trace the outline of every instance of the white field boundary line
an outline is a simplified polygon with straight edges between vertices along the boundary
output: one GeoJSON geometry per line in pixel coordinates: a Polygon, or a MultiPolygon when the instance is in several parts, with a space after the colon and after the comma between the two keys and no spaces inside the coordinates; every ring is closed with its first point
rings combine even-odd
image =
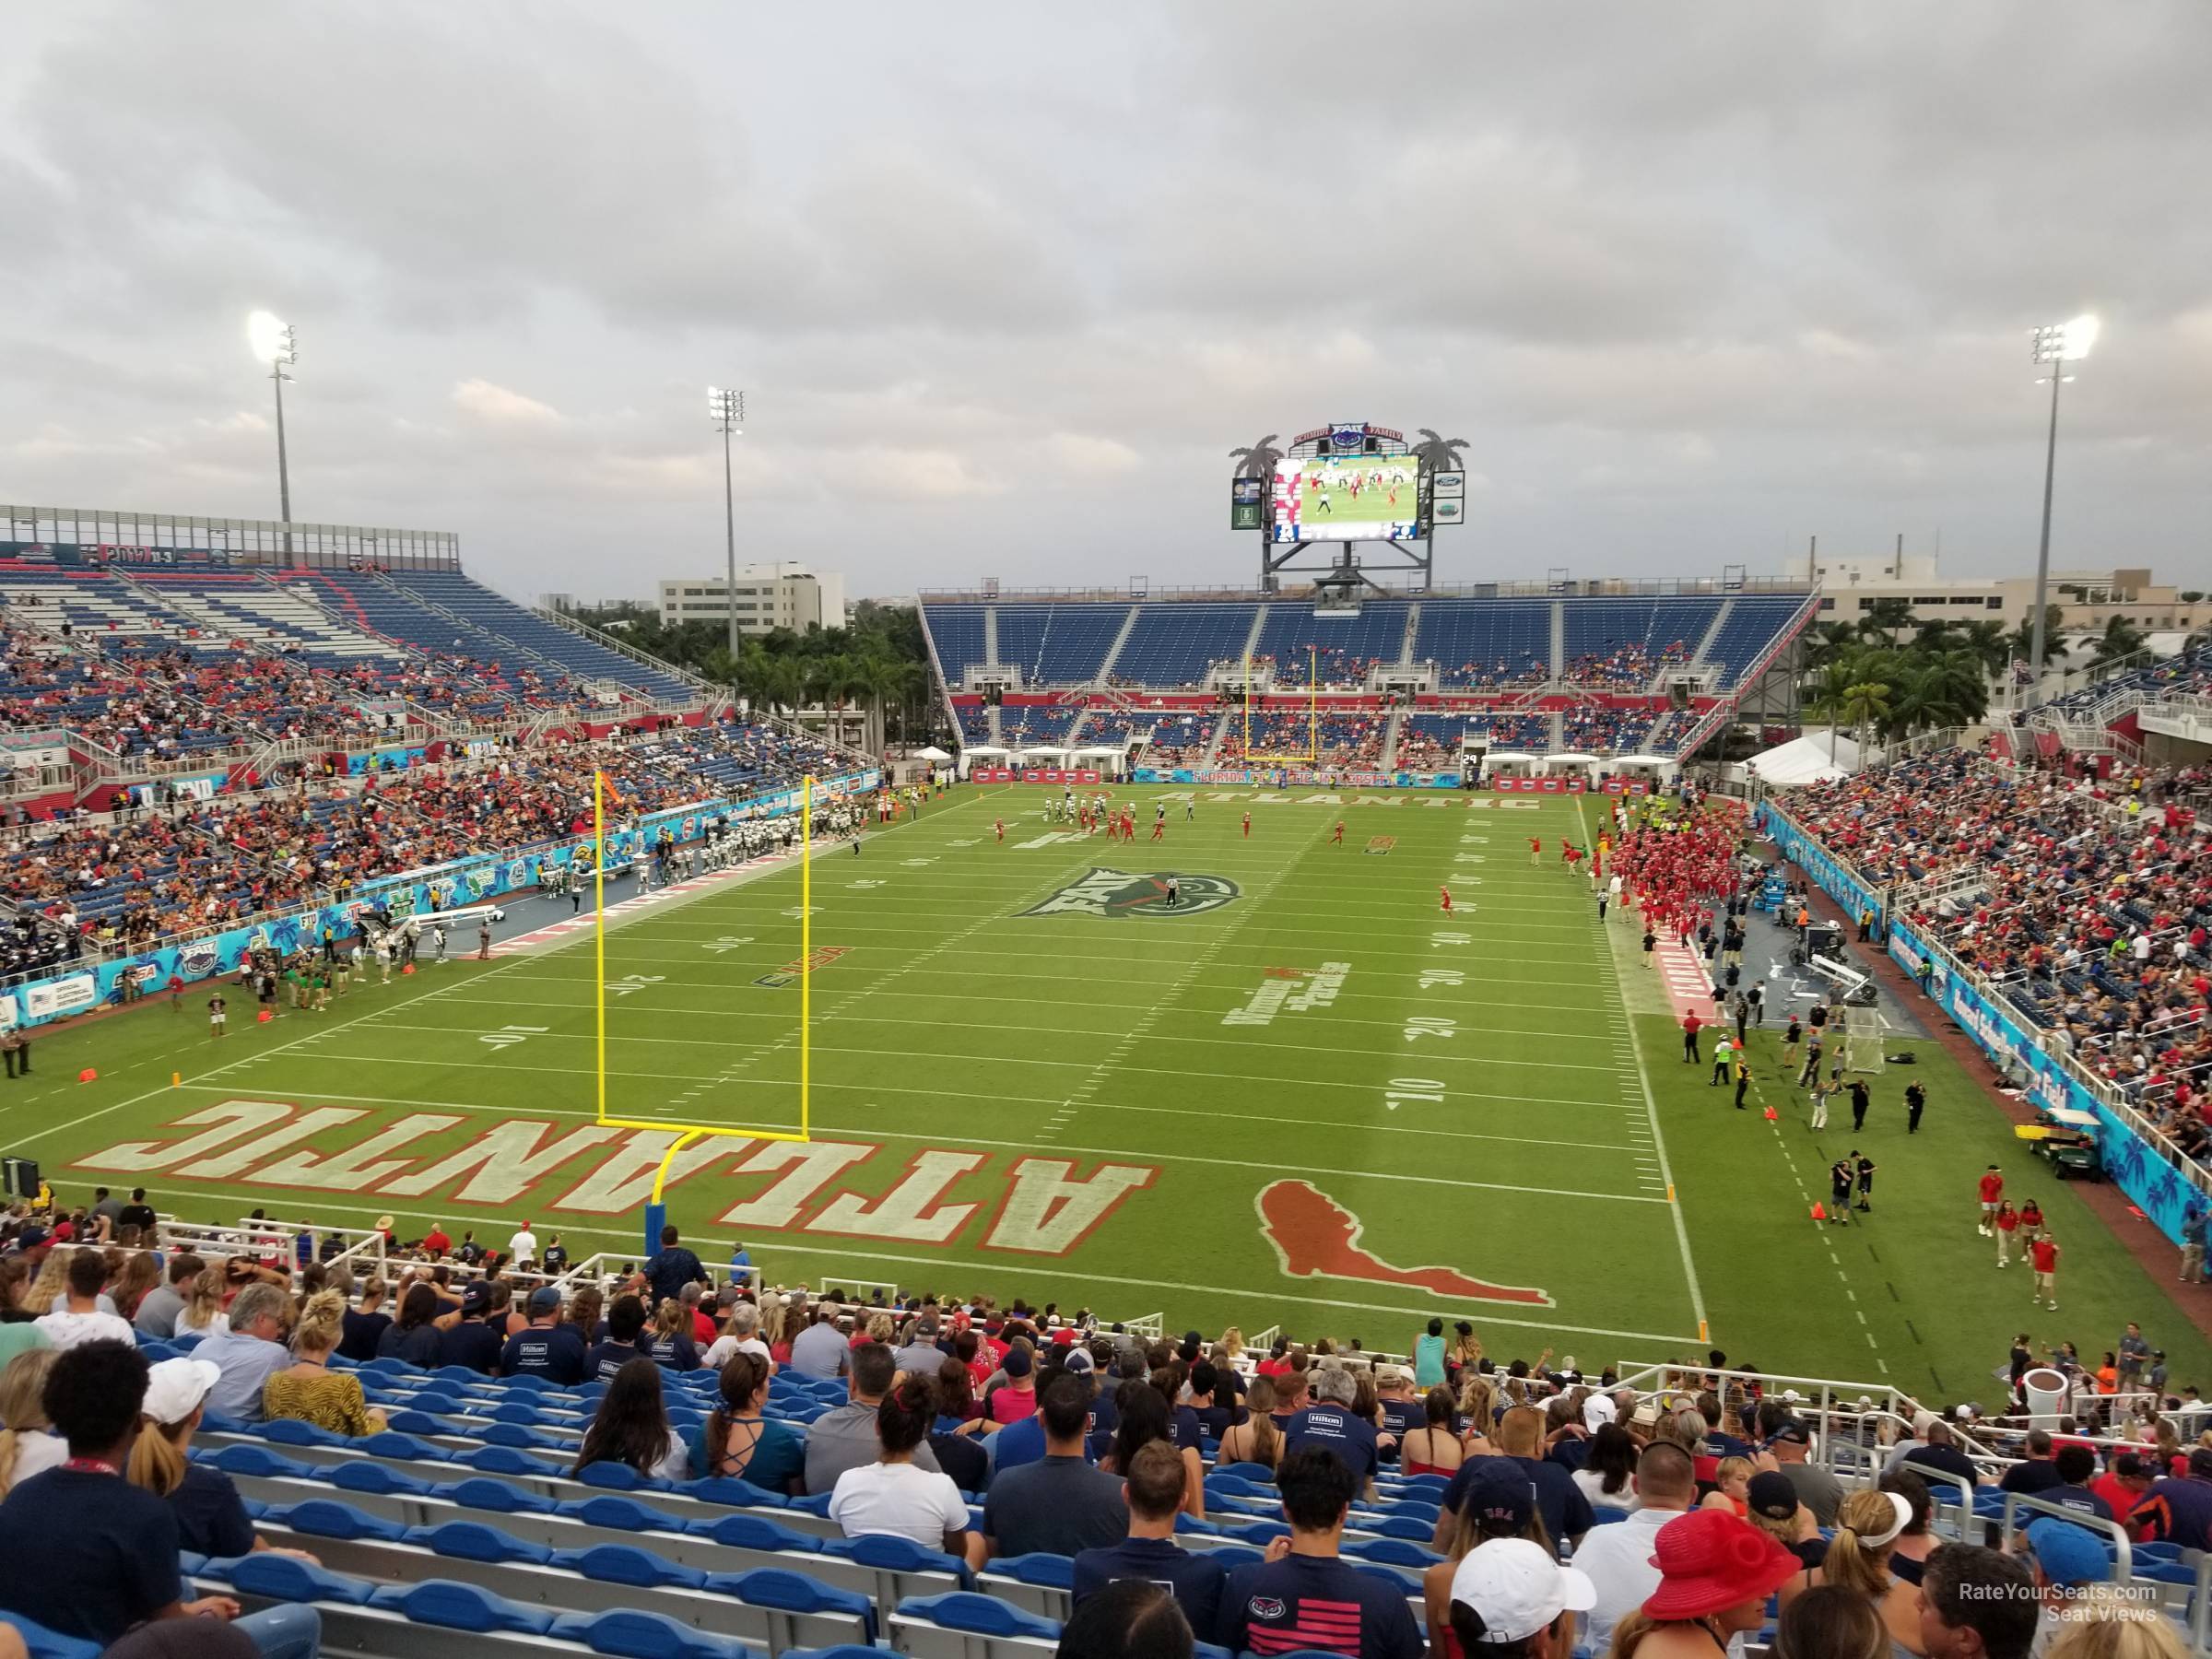
{"type": "MultiPolygon", "coordinates": [[[[1606,948],[1611,960],[1605,979],[1627,1025],[1629,1048],[1633,1060],[1659,1171],[1690,1296],[1693,1314],[1699,1324],[1700,1342],[1706,1341],[1710,1326],[1700,1283],[1696,1272],[1683,1213],[1664,1140],[1647,1065],[1633,1019],[1630,1018],[1617,957],[1612,952],[1608,939],[1606,948]]],[[[1593,844],[1580,797],[1576,799],[1576,813],[1584,844],[1593,844]]],[[[1594,928],[1602,927],[1593,915],[1589,924],[1594,928]]]]}

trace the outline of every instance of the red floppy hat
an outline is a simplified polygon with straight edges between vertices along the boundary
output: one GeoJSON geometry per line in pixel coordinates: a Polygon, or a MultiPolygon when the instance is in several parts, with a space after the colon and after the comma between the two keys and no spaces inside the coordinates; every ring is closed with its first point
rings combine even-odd
{"type": "Polygon", "coordinates": [[[1656,1620],[1697,1619],[1769,1595],[1803,1566],[1798,1558],[1761,1531],[1729,1512],[1699,1509],[1660,1527],[1649,1564],[1660,1569],[1663,1583],[1642,1605],[1643,1613],[1656,1620]]]}

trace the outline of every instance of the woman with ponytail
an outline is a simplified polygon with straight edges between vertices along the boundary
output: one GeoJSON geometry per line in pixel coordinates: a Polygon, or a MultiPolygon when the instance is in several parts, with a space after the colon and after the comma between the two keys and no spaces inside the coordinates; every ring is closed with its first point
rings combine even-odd
{"type": "Polygon", "coordinates": [[[343,1339],[346,1299],[342,1291],[324,1288],[309,1298],[289,1340],[295,1363],[272,1374],[264,1384],[263,1405],[265,1419],[298,1419],[346,1436],[363,1436],[382,1432],[386,1423],[382,1414],[368,1406],[360,1380],[350,1372],[332,1372],[328,1361],[343,1339]]]}
{"type": "MultiPolygon", "coordinates": [[[[147,1369],[140,1431],[132,1444],[124,1475],[131,1483],[166,1500],[176,1516],[180,1547],[188,1552],[213,1557],[234,1557],[271,1547],[256,1535],[230,1477],[208,1463],[190,1461],[186,1455],[193,1430],[200,1424],[206,1395],[222,1375],[218,1367],[207,1361],[185,1358],[162,1360],[147,1369]]],[[[314,1558],[297,1551],[284,1551],[312,1561],[314,1558]]]]}
{"type": "Polygon", "coordinates": [[[1888,1631],[1894,1659],[1912,1659],[1924,1653],[1919,1615],[1919,1592],[1895,1576],[1890,1564],[1894,1547],[1913,1519],[1913,1505],[1902,1493],[1864,1488],[1847,1494],[1838,1510],[1837,1525],[1820,1567],[1802,1570],[1781,1587],[1783,1606],[1805,1590],[1822,1583],[1842,1588],[1867,1600],[1888,1631]]]}
{"type": "Polygon", "coordinates": [[[952,1479],[940,1472],[921,1469],[913,1464],[914,1450],[925,1441],[936,1417],[937,1400],[931,1381],[900,1375],[877,1406],[878,1462],[844,1471],[837,1479],[828,1513],[847,1537],[886,1534],[908,1537],[926,1549],[940,1549],[980,1569],[984,1559],[982,1535],[969,1532],[969,1511],[952,1479]]]}
{"type": "Polygon", "coordinates": [[[769,1391],[771,1366],[752,1353],[738,1350],[720,1368],[719,1378],[721,1402],[688,1441],[689,1467],[695,1476],[738,1478],[777,1495],[792,1495],[804,1470],[805,1445],[785,1423],[765,1418],[762,1409],[769,1391]]]}

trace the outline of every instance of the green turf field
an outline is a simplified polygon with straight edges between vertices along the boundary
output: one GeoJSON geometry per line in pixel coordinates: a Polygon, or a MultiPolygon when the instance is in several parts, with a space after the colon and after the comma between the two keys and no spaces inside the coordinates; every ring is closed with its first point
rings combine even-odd
{"type": "MultiPolygon", "coordinates": [[[[1701,1352],[1701,1327],[1738,1362],[1983,1399],[2015,1330],[2101,1350],[2132,1316],[2172,1356],[2173,1382],[2212,1381],[2206,1347],[2154,1283],[1930,1042],[1915,1043],[1933,1100],[1921,1135],[1905,1136],[1900,1076],[1881,1079],[1865,1136],[1810,1134],[1767,1033],[1750,1112],[1681,1062],[1675,1027],[1624,926],[1600,929],[1584,879],[1528,865],[1526,837],[1584,836],[1600,806],[1489,797],[1200,792],[1192,822],[1174,793],[1140,789],[1135,847],[1045,826],[1040,789],[967,790],[815,865],[811,1144],[718,1136],[677,1155],[669,1211],[696,1241],[744,1240],[774,1280],[995,1290],[1215,1331],[1230,1322],[1403,1350],[1431,1312],[1474,1319],[1494,1354],[1570,1353],[1585,1366],[1701,1352]],[[1999,1270],[1974,1226],[1972,1180],[1994,1159],[2043,1203],[2064,1248],[2059,1312],[2030,1312],[2024,1268],[1999,1270]],[[1876,1215],[1848,1230],[1809,1221],[1829,1163],[1856,1143],[1879,1162],[1876,1215]],[[1185,902],[1171,913],[1153,877],[1173,872],[1185,902]],[[1155,797],[1168,803],[1166,840],[1148,841],[1155,797]]],[[[229,1036],[210,1040],[202,1006],[151,1006],[37,1041],[38,1075],[0,1098],[0,1149],[38,1156],[65,1197],[143,1182],[166,1209],[198,1219],[235,1219],[249,1208],[358,1222],[389,1211],[407,1236],[438,1220],[499,1242],[524,1218],[572,1249],[633,1252],[643,1202],[672,1134],[595,1122],[590,930],[477,963],[446,963],[262,1027],[234,993],[229,1036]]],[[[790,865],[620,910],[608,932],[610,1113],[655,1122],[787,1131],[797,1126],[799,876],[790,865]]]]}

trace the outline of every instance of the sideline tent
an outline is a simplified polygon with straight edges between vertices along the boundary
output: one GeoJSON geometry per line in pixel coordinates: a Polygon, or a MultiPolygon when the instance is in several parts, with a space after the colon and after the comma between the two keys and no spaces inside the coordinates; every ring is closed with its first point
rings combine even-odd
{"type": "Polygon", "coordinates": [[[1771,786],[1793,787],[1847,777],[1860,768],[1858,746],[1850,738],[1838,734],[1833,736],[1834,757],[1830,759],[1830,735],[1824,730],[1807,734],[1755,756],[1743,766],[1745,772],[1771,786]]]}
{"type": "Polygon", "coordinates": [[[914,759],[931,762],[942,762],[953,759],[949,753],[933,745],[923,748],[915,752],[914,759]]]}

